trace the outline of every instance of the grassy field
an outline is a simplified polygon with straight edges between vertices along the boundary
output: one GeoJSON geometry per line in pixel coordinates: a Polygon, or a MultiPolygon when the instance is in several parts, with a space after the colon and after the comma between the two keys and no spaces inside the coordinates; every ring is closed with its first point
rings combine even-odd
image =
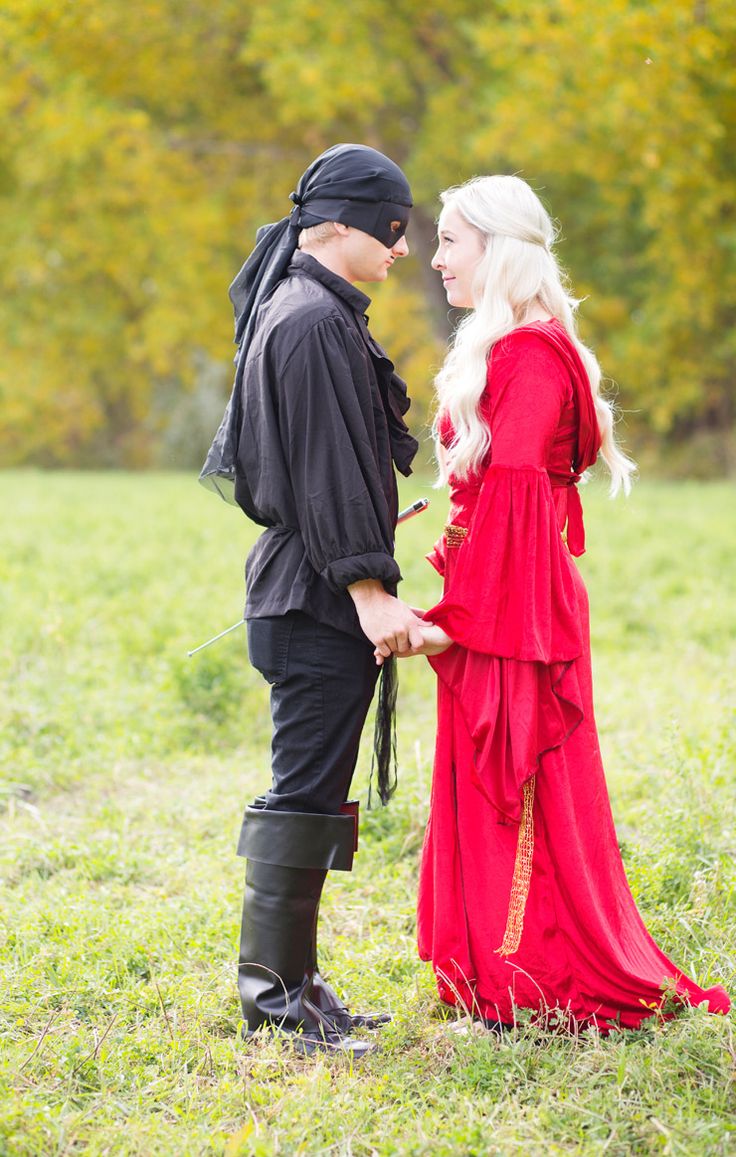
{"type": "MultiPolygon", "coordinates": [[[[545,1037],[528,1025],[504,1041],[441,1015],[428,968],[417,960],[414,944],[414,889],[432,768],[434,681],[423,659],[401,666],[400,790],[388,809],[366,813],[355,872],[332,874],[323,903],[323,964],[357,1008],[390,1009],[395,1016],[376,1053],[352,1070],[343,1060],[295,1060],[272,1043],[244,1046],[238,1039],[235,961],[243,866],[233,855],[243,805],[269,781],[266,688],[248,665],[242,632],[189,660],[185,651],[240,617],[243,559],[255,532],[241,515],[207,494],[188,476],[0,474],[3,544],[0,562],[0,754],[0,920],[0,1155],[293,1155],[672,1154],[736,1154],[734,1018],[707,1017],[700,1009],[619,1039],[545,1037]]],[[[736,993],[735,757],[736,597],[733,580],[734,489],[726,485],[640,484],[628,501],[611,504],[594,485],[585,494],[589,552],[580,563],[591,593],[597,710],[613,803],[630,881],[650,928],[673,958],[705,985],[719,979],[736,993]]],[[[428,513],[401,528],[399,556],[412,602],[435,600],[438,579],[421,558],[443,522],[445,498],[437,494],[428,513]]],[[[365,798],[369,760],[366,747],[355,781],[365,798]]],[[[428,492],[426,481],[404,485],[406,501],[428,492]]]]}

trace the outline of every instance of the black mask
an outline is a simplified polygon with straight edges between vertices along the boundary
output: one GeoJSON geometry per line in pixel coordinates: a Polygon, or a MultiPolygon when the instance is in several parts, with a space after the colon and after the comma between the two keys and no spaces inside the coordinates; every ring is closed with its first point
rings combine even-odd
{"type": "MultiPolygon", "coordinates": [[[[326,221],[337,221],[358,229],[373,236],[387,248],[392,248],[405,234],[409,219],[409,206],[387,201],[378,202],[342,199],[319,198],[302,205],[295,201],[297,207],[292,213],[292,221],[303,228],[326,221]]],[[[290,196],[295,200],[297,193],[290,196]]]]}

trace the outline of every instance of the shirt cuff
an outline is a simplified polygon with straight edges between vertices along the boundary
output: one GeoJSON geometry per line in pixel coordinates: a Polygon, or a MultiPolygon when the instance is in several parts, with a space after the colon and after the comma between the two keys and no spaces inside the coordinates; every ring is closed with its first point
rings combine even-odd
{"type": "Polygon", "coordinates": [[[393,557],[383,552],[376,552],[336,559],[321,570],[321,575],[333,591],[340,592],[353,583],[368,579],[377,579],[394,587],[402,578],[398,565],[393,557]]]}

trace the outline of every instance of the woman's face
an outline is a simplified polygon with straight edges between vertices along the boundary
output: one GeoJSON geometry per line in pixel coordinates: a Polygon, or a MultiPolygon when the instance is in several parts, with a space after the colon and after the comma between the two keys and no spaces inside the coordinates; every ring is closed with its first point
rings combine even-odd
{"type": "Polygon", "coordinates": [[[485,249],[482,234],[465,220],[457,209],[445,205],[440,216],[438,226],[438,247],[431,262],[432,268],[441,273],[448,302],[452,307],[471,308],[475,305],[472,295],[472,288],[477,268],[484,255],[485,249]]]}

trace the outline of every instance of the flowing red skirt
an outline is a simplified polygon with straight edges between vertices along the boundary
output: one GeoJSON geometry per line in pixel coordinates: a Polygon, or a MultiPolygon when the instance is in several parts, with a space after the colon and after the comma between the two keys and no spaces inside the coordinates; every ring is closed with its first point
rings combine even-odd
{"type": "MultiPolygon", "coordinates": [[[[527,895],[522,905],[523,927],[516,951],[500,954],[507,930],[521,825],[498,807],[499,789],[488,780],[496,773],[503,778],[503,767],[478,768],[478,736],[471,738],[457,680],[446,673],[457,666],[457,646],[431,662],[439,674],[438,727],[432,797],[421,866],[418,908],[419,956],[433,963],[441,999],[485,1018],[514,1022],[516,1007],[532,1009],[552,1023],[597,1027],[605,1031],[618,1027],[635,1028],[653,1014],[667,1015],[678,1003],[707,1004],[710,1012],[727,1014],[731,1002],[722,986],[703,990],[667,958],[647,932],[629,889],[620,855],[602,765],[593,712],[587,598],[583,582],[573,564],[584,647],[582,655],[563,669],[564,681],[573,679],[578,712],[575,725],[560,745],[540,755],[531,810],[533,845],[527,895]]],[[[497,665],[494,716],[513,731],[517,697],[526,677],[537,679],[537,664],[485,657],[497,665]]]]}

